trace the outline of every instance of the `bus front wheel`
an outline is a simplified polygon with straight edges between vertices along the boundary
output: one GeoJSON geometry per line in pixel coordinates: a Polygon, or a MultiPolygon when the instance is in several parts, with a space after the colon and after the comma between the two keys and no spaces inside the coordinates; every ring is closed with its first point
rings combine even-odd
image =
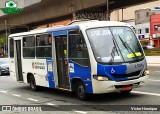
{"type": "Polygon", "coordinates": [[[84,84],[82,83],[84,82],[79,81],[79,83],[77,83],[76,91],[77,97],[81,100],[86,100],[87,99],[87,95],[84,84]]]}
{"type": "Polygon", "coordinates": [[[30,79],[29,83],[30,81],[30,86],[32,90],[37,91],[38,89],[36,85],[35,79],[32,75],[30,78],[30,79]]]}

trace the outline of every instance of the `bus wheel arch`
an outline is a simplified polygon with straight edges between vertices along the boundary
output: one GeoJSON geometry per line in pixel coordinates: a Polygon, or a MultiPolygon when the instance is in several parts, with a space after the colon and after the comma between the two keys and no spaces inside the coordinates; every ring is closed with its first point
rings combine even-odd
{"type": "Polygon", "coordinates": [[[30,83],[30,77],[35,75],[31,74],[33,73],[28,73],[27,76],[27,82],[30,83]]]}
{"type": "Polygon", "coordinates": [[[27,80],[30,85],[30,86],[33,91],[37,91],[38,89],[38,85],[37,87],[36,82],[33,74],[32,73],[28,73],[27,76],[27,80]]]}
{"type": "Polygon", "coordinates": [[[72,91],[76,92],[77,97],[81,100],[87,100],[88,96],[87,92],[86,94],[86,89],[84,84],[82,80],[79,78],[76,78],[72,79],[72,91]]]}

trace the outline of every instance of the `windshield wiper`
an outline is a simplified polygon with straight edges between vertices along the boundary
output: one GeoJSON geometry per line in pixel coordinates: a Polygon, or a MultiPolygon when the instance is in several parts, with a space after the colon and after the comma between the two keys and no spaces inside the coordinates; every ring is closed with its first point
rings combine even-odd
{"type": "Polygon", "coordinates": [[[112,49],[111,56],[111,60],[110,58],[109,65],[111,65],[113,63],[115,55],[116,48],[115,45],[112,49]]]}
{"type": "MultiPolygon", "coordinates": [[[[115,51],[117,51],[116,46],[115,40],[116,39],[112,38],[113,39],[114,47],[112,48],[111,57],[110,62],[109,60],[109,65],[111,65],[113,63],[115,55],[115,51]]],[[[118,55],[118,52],[117,53],[118,55]]]]}
{"type": "Polygon", "coordinates": [[[133,49],[125,42],[124,42],[120,36],[118,35],[122,43],[127,50],[129,49],[134,55],[136,57],[138,57],[135,53],[133,49]]]}

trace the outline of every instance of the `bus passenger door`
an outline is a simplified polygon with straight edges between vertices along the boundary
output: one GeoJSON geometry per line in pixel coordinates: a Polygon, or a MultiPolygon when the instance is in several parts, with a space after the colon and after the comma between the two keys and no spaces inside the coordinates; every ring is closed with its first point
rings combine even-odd
{"type": "Polygon", "coordinates": [[[57,69],[58,81],[58,87],[61,88],[69,89],[70,88],[69,81],[68,65],[67,52],[67,35],[62,35],[58,36],[55,36],[55,46],[56,50],[55,48],[56,54],[57,69]]]}
{"type": "Polygon", "coordinates": [[[22,81],[23,83],[23,77],[22,68],[22,64],[21,51],[21,40],[15,40],[15,56],[16,54],[15,59],[16,62],[15,63],[17,69],[16,70],[17,81],[22,81]]]}
{"type": "Polygon", "coordinates": [[[86,85],[88,86],[85,86],[85,87],[86,91],[86,92],[91,93],[93,93],[92,89],[92,85],[91,68],[90,63],[88,50],[86,42],[84,37],[82,33],[79,29],[72,29],[74,30],[69,30],[68,41],[69,47],[68,45],[68,49],[69,53],[68,51],[69,64],[68,62],[69,66],[69,70],[71,82],[74,79],[78,79],[79,81],[76,82],[76,84],[74,82],[73,87],[78,85],[76,85],[78,82],[79,84],[80,79],[82,81],[84,85],[86,85]]]}

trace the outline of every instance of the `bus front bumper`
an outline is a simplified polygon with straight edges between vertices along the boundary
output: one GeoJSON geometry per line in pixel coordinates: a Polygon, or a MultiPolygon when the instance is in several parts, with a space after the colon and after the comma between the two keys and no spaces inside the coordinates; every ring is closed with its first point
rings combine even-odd
{"type": "Polygon", "coordinates": [[[92,85],[96,85],[94,86],[93,87],[93,93],[96,94],[105,93],[109,93],[118,91],[122,91],[124,87],[128,87],[127,86],[132,88],[132,89],[144,86],[146,85],[148,81],[149,75],[145,76],[144,76],[137,79],[124,81],[118,81],[120,82],[112,81],[100,81],[94,80],[92,85]]]}

